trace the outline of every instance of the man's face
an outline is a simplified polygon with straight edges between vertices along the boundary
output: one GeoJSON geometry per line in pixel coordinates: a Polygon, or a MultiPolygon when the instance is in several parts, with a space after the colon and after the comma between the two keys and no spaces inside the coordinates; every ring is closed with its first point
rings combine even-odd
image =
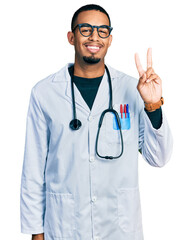
{"type": "MultiPolygon", "coordinates": [[[[87,37],[82,36],[77,26],[74,32],[71,36],[71,42],[69,41],[75,48],[75,60],[79,62],[80,64],[83,63],[93,63],[104,62],[104,58],[111,43],[112,39],[112,35],[111,35],[107,38],[100,38],[95,27],[94,30],[91,36],[87,37]]],[[[109,25],[109,21],[107,16],[103,13],[99,11],[93,10],[89,10],[91,11],[85,11],[80,13],[75,24],[75,27],[77,24],[84,23],[89,23],[89,24],[98,26],[103,25],[109,25]]]]}

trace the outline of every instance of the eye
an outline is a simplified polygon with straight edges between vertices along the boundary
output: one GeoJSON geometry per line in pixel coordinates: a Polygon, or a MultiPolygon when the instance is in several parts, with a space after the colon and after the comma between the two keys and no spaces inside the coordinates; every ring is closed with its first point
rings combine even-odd
{"type": "Polygon", "coordinates": [[[105,37],[109,35],[109,29],[106,27],[100,27],[99,30],[99,34],[103,37],[105,37]]]}
{"type": "Polygon", "coordinates": [[[102,33],[107,33],[107,30],[105,30],[99,29],[99,32],[102,33]]]}
{"type": "Polygon", "coordinates": [[[84,33],[91,33],[92,31],[92,27],[88,26],[83,26],[85,25],[81,26],[81,32],[84,33]]]}
{"type": "Polygon", "coordinates": [[[80,31],[85,32],[91,32],[91,29],[89,28],[84,28],[86,27],[80,29],[82,30],[80,31]]]}

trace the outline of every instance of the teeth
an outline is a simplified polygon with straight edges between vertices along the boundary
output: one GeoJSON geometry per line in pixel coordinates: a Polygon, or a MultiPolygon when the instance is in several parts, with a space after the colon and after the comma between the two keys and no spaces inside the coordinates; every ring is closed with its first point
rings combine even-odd
{"type": "Polygon", "coordinates": [[[95,49],[98,50],[100,48],[96,46],[86,46],[91,49],[95,49]]]}

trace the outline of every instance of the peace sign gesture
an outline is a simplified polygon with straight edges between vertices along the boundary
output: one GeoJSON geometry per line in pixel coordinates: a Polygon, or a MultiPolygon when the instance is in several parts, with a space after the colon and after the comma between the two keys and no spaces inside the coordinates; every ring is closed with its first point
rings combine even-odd
{"type": "Polygon", "coordinates": [[[152,67],[152,49],[150,48],[148,48],[147,55],[147,71],[144,71],[141,65],[139,57],[137,53],[135,55],[135,61],[137,69],[139,73],[139,81],[137,87],[138,90],[142,98],[145,103],[155,103],[159,101],[162,95],[162,84],[161,80],[157,74],[156,75],[152,67]]]}

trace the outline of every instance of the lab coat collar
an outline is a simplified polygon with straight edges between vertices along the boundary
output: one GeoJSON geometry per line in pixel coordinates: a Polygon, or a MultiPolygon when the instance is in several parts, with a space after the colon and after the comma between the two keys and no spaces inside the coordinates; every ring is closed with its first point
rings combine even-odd
{"type": "MultiPolygon", "coordinates": [[[[108,108],[109,104],[109,90],[108,77],[106,71],[99,86],[91,111],[81,95],[80,91],[78,89],[75,84],[74,87],[75,99],[76,107],[82,110],[86,111],[87,114],[94,116],[100,113],[107,108],[108,108]]],[[[68,63],[68,64],[56,73],[52,81],[56,83],[59,82],[66,82],[67,84],[64,97],[70,102],[72,102],[71,87],[71,78],[69,73],[68,68],[74,64],[72,63],[68,63]]],[[[107,66],[108,68],[111,76],[111,80],[113,83],[113,79],[117,76],[116,70],[115,70],[108,65],[107,66]]]]}
{"type": "MultiPolygon", "coordinates": [[[[68,68],[74,64],[75,63],[69,63],[67,64],[61,69],[57,72],[56,72],[54,77],[52,81],[54,82],[69,81],[71,80],[70,74],[69,73],[68,68]]],[[[111,75],[111,79],[113,79],[117,77],[117,75],[118,75],[116,70],[111,67],[107,64],[105,65],[107,66],[109,70],[111,75]]]]}

